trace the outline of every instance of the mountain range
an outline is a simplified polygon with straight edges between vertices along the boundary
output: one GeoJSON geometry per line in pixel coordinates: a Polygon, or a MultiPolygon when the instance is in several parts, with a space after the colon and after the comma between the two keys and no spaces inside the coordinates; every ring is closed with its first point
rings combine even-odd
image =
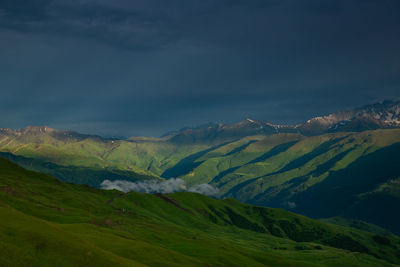
{"type": "Polygon", "coordinates": [[[15,162],[26,168],[53,175],[62,181],[100,187],[103,180],[126,180],[131,182],[154,179],[182,178],[189,186],[207,183],[219,189],[219,198],[232,198],[255,205],[282,208],[315,218],[330,218],[339,216],[374,223],[395,233],[400,234],[400,217],[396,211],[400,204],[400,164],[398,155],[400,151],[400,101],[385,101],[370,105],[311,119],[302,124],[294,125],[281,125],[250,119],[234,124],[218,124],[212,123],[193,128],[185,128],[165,135],[159,138],[137,137],[126,139],[109,139],[94,135],[86,135],[68,131],[60,131],[45,127],[28,127],[20,130],[0,129],[0,150],[2,156],[15,162]]]}
{"type": "Polygon", "coordinates": [[[308,136],[318,135],[326,133],[339,132],[358,132],[367,130],[400,128],[400,101],[385,100],[381,102],[368,105],[358,108],[333,113],[326,116],[321,116],[312,118],[301,124],[293,125],[285,125],[275,124],[270,122],[254,120],[249,118],[238,123],[232,124],[222,124],[210,123],[194,128],[187,127],[175,132],[166,133],[163,137],[168,137],[171,142],[221,142],[256,134],[269,135],[283,133],[297,133],[308,136]]]}

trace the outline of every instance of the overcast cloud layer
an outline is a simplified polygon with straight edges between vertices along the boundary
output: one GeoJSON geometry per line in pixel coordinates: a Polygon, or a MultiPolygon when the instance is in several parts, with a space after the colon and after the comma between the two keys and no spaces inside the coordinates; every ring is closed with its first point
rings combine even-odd
{"type": "Polygon", "coordinates": [[[0,127],[20,128],[29,125],[46,125],[57,128],[106,135],[157,135],[186,126],[193,126],[207,122],[234,122],[248,117],[280,123],[299,123],[313,116],[368,103],[383,98],[400,97],[400,1],[394,0],[255,0],[251,1],[227,0],[148,0],[144,1],[68,0],[0,0],[0,127]]]}

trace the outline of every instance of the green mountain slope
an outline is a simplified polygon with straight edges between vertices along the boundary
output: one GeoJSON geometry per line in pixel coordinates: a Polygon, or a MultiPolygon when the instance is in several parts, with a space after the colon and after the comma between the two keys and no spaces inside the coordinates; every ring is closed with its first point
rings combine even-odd
{"type": "Polygon", "coordinates": [[[400,239],[392,235],[384,236],[320,222],[279,209],[264,208],[243,204],[232,199],[217,200],[193,193],[187,193],[148,195],[131,192],[126,194],[116,191],[105,191],[85,186],[62,183],[50,176],[26,170],[4,159],[0,159],[0,249],[0,266],[41,266],[45,265],[60,266],[134,266],[142,264],[153,266],[302,266],[390,266],[400,263],[400,239]]]}
{"type": "Polygon", "coordinates": [[[184,179],[189,186],[197,184],[208,183],[220,189],[220,197],[232,197],[241,201],[254,204],[288,209],[315,218],[339,216],[359,219],[376,224],[396,233],[400,233],[400,218],[390,212],[400,206],[400,196],[395,181],[400,177],[399,158],[400,129],[391,129],[356,132],[341,132],[312,136],[305,136],[298,133],[287,133],[264,135],[252,135],[237,139],[228,138],[217,142],[186,142],[180,143],[169,138],[133,138],[129,140],[113,140],[38,127],[31,127],[23,130],[3,130],[0,134],[0,151],[13,154],[2,154],[8,158],[27,168],[44,172],[55,176],[63,181],[90,185],[98,187],[103,179],[132,181],[162,177],[167,179],[172,177],[184,179]]]}
{"type": "Polygon", "coordinates": [[[400,130],[379,130],[356,133],[335,133],[311,137],[292,134],[284,134],[269,136],[263,138],[253,137],[248,137],[207,153],[193,162],[191,170],[179,176],[190,183],[209,183],[219,188],[222,196],[233,197],[242,201],[254,204],[285,208],[314,217],[344,216],[369,221],[394,231],[400,234],[400,222],[397,214],[391,214],[400,204],[400,199],[397,180],[400,175],[400,164],[398,156],[400,152],[400,130]]]}
{"type": "Polygon", "coordinates": [[[65,166],[43,161],[39,158],[26,158],[22,156],[17,156],[8,152],[0,152],[0,157],[5,158],[17,163],[21,166],[27,169],[34,170],[55,176],[61,181],[79,184],[83,184],[95,187],[99,187],[104,180],[109,180],[113,181],[118,180],[122,180],[134,182],[160,178],[153,175],[143,174],[131,171],[123,170],[113,167],[93,167],[71,166],[65,166]]]}
{"type": "MultiPolygon", "coordinates": [[[[20,130],[0,129],[0,151],[18,156],[22,156],[24,158],[8,158],[22,164],[26,167],[46,172],[52,174],[61,179],[65,179],[71,176],[62,172],[61,168],[57,168],[58,172],[50,171],[42,163],[53,163],[61,167],[64,166],[71,170],[71,167],[84,168],[99,170],[108,168],[109,169],[127,172],[132,172],[131,174],[125,173],[124,175],[131,176],[149,175],[156,176],[160,175],[167,169],[174,166],[179,160],[186,156],[210,147],[206,145],[194,145],[190,146],[178,145],[156,139],[143,139],[137,138],[133,140],[112,140],[90,135],[82,135],[77,133],[64,131],[59,131],[46,127],[29,127],[20,130]]],[[[74,179],[68,182],[75,182],[79,179],[86,179],[86,174],[75,173],[74,179]]]]}

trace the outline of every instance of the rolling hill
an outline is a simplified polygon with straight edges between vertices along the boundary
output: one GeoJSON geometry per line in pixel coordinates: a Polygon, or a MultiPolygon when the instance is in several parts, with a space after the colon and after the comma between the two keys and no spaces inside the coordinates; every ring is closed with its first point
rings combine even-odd
{"type": "Polygon", "coordinates": [[[283,210],[247,205],[232,199],[218,200],[192,193],[159,194],[151,195],[132,192],[126,193],[96,189],[87,186],[64,183],[48,175],[26,170],[4,159],[0,159],[0,247],[2,251],[0,255],[0,266],[41,266],[45,265],[60,266],[160,266],[300,266],[393,266],[400,263],[400,239],[392,235],[382,235],[321,222],[283,210]]]}

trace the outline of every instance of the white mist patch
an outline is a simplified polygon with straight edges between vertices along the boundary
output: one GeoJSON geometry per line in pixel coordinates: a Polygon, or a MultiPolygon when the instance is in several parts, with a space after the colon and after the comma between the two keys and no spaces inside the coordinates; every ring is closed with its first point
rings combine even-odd
{"type": "Polygon", "coordinates": [[[198,193],[209,196],[214,196],[218,194],[219,190],[216,188],[208,184],[199,184],[201,185],[196,185],[192,187],[190,187],[187,191],[191,192],[198,193]]]}
{"type": "Polygon", "coordinates": [[[100,185],[102,189],[110,190],[115,189],[120,191],[125,192],[133,191],[143,193],[165,193],[186,192],[190,192],[199,193],[208,196],[214,196],[218,194],[219,190],[216,188],[208,184],[204,184],[196,185],[191,187],[187,187],[183,179],[176,178],[178,179],[173,178],[161,181],[159,180],[152,180],[136,182],[132,182],[123,180],[109,181],[111,180],[104,180],[100,185]]]}

